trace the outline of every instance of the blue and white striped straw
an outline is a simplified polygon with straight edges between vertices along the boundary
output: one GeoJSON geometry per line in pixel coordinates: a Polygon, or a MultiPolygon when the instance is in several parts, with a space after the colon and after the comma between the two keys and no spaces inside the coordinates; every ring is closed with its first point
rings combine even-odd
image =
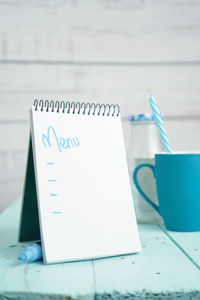
{"type": "Polygon", "coordinates": [[[151,94],[149,97],[149,103],[152,109],[156,124],[158,128],[164,148],[165,148],[166,152],[171,153],[172,153],[172,151],[171,146],[169,141],[168,136],[164,127],[164,126],[158,107],[155,99],[151,94]]]}

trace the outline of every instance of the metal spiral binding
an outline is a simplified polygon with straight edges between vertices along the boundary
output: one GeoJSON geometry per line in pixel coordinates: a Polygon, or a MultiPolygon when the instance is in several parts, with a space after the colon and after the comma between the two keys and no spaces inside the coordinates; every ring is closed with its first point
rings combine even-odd
{"type": "Polygon", "coordinates": [[[64,102],[65,101],[58,102],[60,101],[39,100],[35,99],[33,106],[34,106],[36,111],[56,112],[59,113],[59,112],[63,113],[84,114],[90,115],[115,116],[119,116],[120,112],[120,108],[119,105],[109,104],[100,104],[82,102],[68,102],[70,101],[64,102]]]}

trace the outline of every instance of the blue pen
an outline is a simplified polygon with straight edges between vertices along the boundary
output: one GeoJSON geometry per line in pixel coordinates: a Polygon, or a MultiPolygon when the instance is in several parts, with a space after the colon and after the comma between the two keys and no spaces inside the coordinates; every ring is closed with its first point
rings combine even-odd
{"type": "Polygon", "coordinates": [[[20,260],[26,262],[34,262],[42,259],[43,255],[42,254],[42,250],[41,243],[35,243],[30,246],[22,253],[21,254],[18,258],[20,260]]]}

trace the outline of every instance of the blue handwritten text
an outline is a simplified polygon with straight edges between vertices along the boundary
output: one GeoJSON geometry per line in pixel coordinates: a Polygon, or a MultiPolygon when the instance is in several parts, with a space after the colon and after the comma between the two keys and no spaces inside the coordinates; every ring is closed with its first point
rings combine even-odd
{"type": "MultiPolygon", "coordinates": [[[[60,153],[64,149],[69,149],[77,147],[79,147],[80,143],[78,137],[69,138],[59,137],[57,135],[55,129],[51,126],[49,126],[47,132],[47,134],[42,134],[42,141],[45,148],[47,148],[47,146],[52,147],[52,146],[56,146],[60,153]]],[[[50,164],[49,162],[48,164],[50,164]]]]}

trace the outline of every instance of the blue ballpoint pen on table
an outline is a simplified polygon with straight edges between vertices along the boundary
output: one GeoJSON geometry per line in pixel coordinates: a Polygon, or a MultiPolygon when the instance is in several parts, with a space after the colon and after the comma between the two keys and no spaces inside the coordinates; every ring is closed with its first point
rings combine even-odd
{"type": "Polygon", "coordinates": [[[21,254],[18,258],[20,260],[26,262],[33,262],[41,260],[43,256],[42,251],[41,243],[40,242],[36,242],[38,243],[35,243],[30,246],[22,253],[21,254]]]}

